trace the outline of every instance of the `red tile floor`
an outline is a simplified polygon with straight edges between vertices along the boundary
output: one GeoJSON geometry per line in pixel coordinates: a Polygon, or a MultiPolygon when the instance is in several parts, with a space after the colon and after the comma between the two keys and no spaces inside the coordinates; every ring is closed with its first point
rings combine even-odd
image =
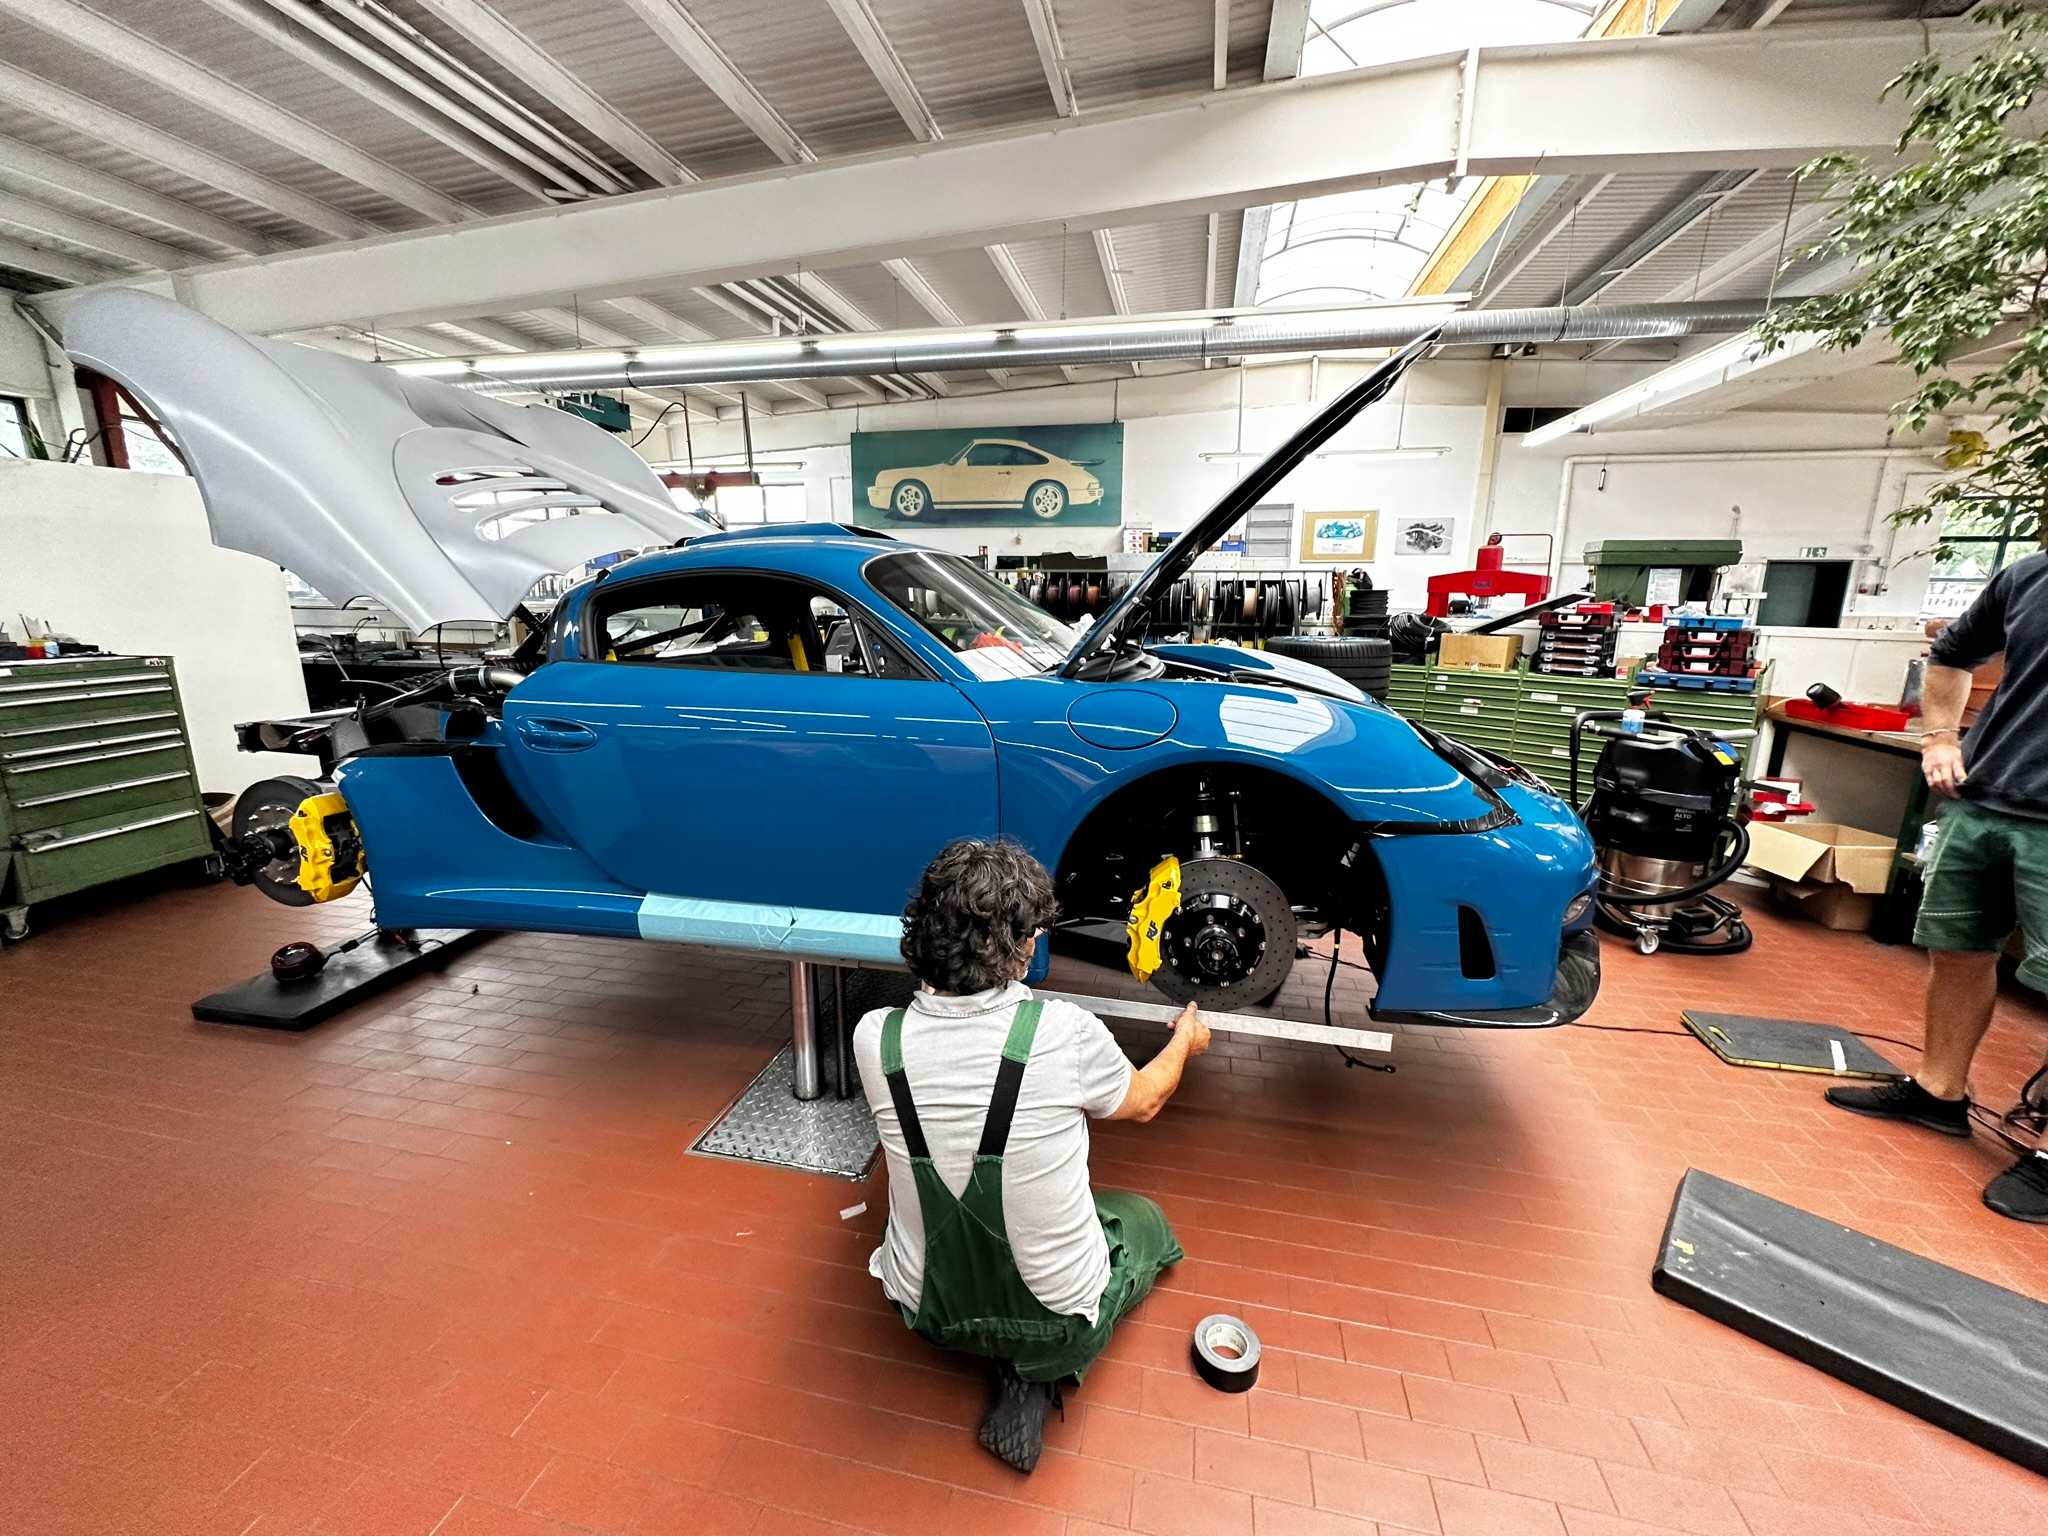
{"type": "MultiPolygon", "coordinates": [[[[882,1190],[687,1155],[690,1142],[786,1036],[784,973],[772,964],[630,943],[509,935],[302,1037],[195,1025],[189,1000],[250,972],[285,938],[347,932],[363,909],[297,914],[225,887],[156,889],[83,913],[0,955],[0,1530],[34,1536],[733,1532],[1310,1533],[1811,1533],[2040,1528],[2048,1483],[1651,1294],[1647,1275],[1676,1179],[1693,1164],[2045,1298],[2048,1232],[2001,1222],[1977,1203],[2002,1151],[1849,1118],[1820,1104],[1821,1078],[1723,1067],[1690,1039],[1615,1032],[1403,1033],[1393,1076],[1344,1069],[1329,1051],[1220,1043],[1157,1123],[1097,1129],[1096,1179],[1158,1197],[1189,1249],[1074,1398],[1031,1479],[994,1464],[970,1439],[985,1393],[977,1367],[930,1351],[887,1312],[863,1266],[880,1230],[882,1190]],[[1263,1378],[1248,1396],[1214,1394],[1187,1367],[1187,1329],[1212,1310],[1242,1312],[1267,1341],[1263,1378]]],[[[1749,956],[1702,961],[1607,947],[1607,988],[1588,1025],[1673,1030],[1681,1005],[1788,1013],[1916,1039],[1917,955],[1762,913],[1749,956]]],[[[2011,995],[1984,1054],[1978,1088],[2001,1107],[2048,1043],[2048,1015],[2011,995]]],[[[1301,975],[1289,1010],[1319,1006],[1320,976],[1301,975]]],[[[1357,975],[1342,973],[1339,1005],[1356,1015],[1357,975]]]]}

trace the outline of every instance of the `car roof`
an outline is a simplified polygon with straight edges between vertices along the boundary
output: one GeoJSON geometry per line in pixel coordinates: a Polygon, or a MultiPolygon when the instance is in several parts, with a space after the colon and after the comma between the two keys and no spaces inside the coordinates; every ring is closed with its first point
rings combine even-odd
{"type": "Polygon", "coordinates": [[[823,522],[746,527],[695,538],[678,548],[646,553],[613,567],[610,580],[629,580],[673,572],[734,567],[787,572],[843,586],[856,581],[860,567],[879,554],[920,548],[879,531],[823,522]]]}

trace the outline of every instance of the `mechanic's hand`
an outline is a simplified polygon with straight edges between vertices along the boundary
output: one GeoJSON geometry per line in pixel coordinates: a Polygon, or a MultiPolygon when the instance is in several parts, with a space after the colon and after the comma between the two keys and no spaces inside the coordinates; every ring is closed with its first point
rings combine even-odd
{"type": "Polygon", "coordinates": [[[1937,792],[1953,797],[1958,795],[1960,786],[1967,780],[1960,748],[1953,740],[1942,740],[1922,746],[1922,771],[1928,785],[1937,792]]]}
{"type": "Polygon", "coordinates": [[[1186,1040],[1185,1050],[1189,1057],[1198,1056],[1207,1050],[1211,1041],[1211,1030],[1201,1018],[1195,1003],[1190,1002],[1173,1022],[1172,1027],[1176,1040],[1186,1040]]]}

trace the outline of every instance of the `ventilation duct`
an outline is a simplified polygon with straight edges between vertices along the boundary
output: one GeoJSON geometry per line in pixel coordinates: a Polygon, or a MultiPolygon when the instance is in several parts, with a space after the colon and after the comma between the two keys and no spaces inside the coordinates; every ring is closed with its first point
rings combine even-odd
{"type": "Polygon", "coordinates": [[[1764,312],[1761,301],[1459,310],[1443,304],[1418,303],[1332,310],[1251,312],[784,337],[690,345],[413,360],[392,364],[398,372],[476,386],[529,390],[664,388],[871,375],[1063,367],[1155,361],[1197,362],[1266,354],[1300,354],[1396,347],[1439,325],[1444,346],[1647,340],[1747,330],[1764,312]]]}

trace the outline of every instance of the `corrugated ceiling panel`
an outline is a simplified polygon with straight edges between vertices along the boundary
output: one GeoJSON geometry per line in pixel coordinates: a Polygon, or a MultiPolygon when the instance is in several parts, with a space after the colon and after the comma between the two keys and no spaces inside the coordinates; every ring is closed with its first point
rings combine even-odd
{"type": "MultiPolygon", "coordinates": [[[[1489,303],[1495,307],[1555,304],[1582,278],[1622,248],[1695,183],[1692,174],[1649,174],[1618,177],[1580,208],[1489,303]]],[[[1492,263],[1494,271],[1510,271],[1535,241],[1534,231],[1547,225],[1548,205],[1531,220],[1531,226],[1492,263]]],[[[1562,186],[1554,196],[1569,201],[1582,195],[1595,178],[1578,178],[1562,186]]]]}
{"type": "MultiPolygon", "coordinates": [[[[1115,229],[1110,233],[1131,313],[1155,313],[1199,309],[1203,304],[1208,250],[1206,217],[1115,229]]],[[[1219,281],[1219,303],[1223,291],[1219,281]]]]}
{"type": "Polygon", "coordinates": [[[230,254],[185,233],[61,189],[53,188],[46,182],[0,170],[0,189],[24,199],[186,252],[192,264],[224,258],[230,254]]]}
{"type": "Polygon", "coordinates": [[[871,0],[871,8],[945,134],[1052,116],[1054,109],[1020,0],[871,0]]]}
{"type": "Polygon", "coordinates": [[[701,177],[710,178],[769,167],[778,163],[771,152],[635,14],[617,0],[497,0],[497,9],[528,38],[701,177]]]}
{"type": "MultiPolygon", "coordinates": [[[[116,70],[48,32],[0,17],[0,58],[77,94],[96,100],[373,224],[390,229],[414,228],[426,222],[421,215],[272,143],[263,136],[126,71],[116,70]]],[[[97,157],[85,161],[98,167],[97,157]]]]}
{"type": "Polygon", "coordinates": [[[1007,246],[1049,319],[1107,315],[1114,312],[1091,234],[1074,232],[1063,240],[1058,238],[1012,242],[1007,246]]]}
{"type": "Polygon", "coordinates": [[[742,72],[820,158],[910,142],[909,130],[824,0],[781,0],[771,5],[755,0],[691,0],[690,10],[742,72]]]}
{"type": "MultiPolygon", "coordinates": [[[[1697,284],[1711,273],[1716,263],[1754,241],[1763,241],[1770,251],[1739,275],[1731,274],[1703,296],[1719,298],[1760,296],[1769,290],[1788,211],[1792,209],[1793,179],[1783,172],[1765,172],[1757,176],[1601,293],[1602,302],[1648,302],[1692,299],[1697,284]]],[[[1810,204],[1823,194],[1820,183],[1802,183],[1797,196],[1798,207],[1810,204]]],[[[1791,240],[1789,255],[1806,241],[1791,240]]]]}
{"type": "Polygon", "coordinates": [[[1025,319],[1024,312],[1010,293],[985,251],[978,247],[915,258],[913,265],[966,323],[992,323],[1025,319]]]}

